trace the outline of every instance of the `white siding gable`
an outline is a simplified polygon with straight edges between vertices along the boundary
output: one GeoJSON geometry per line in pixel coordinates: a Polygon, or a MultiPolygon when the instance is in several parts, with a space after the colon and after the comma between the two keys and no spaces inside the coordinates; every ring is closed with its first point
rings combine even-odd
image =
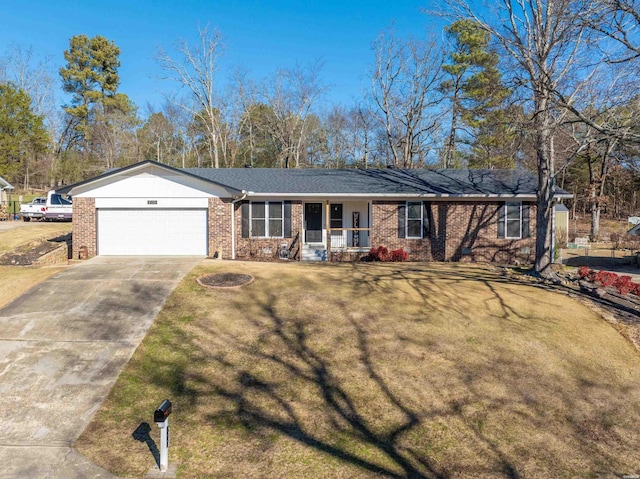
{"type": "Polygon", "coordinates": [[[157,169],[156,173],[147,171],[128,174],[118,174],[79,188],[75,191],[74,197],[114,198],[138,198],[143,199],[172,198],[190,198],[231,197],[230,193],[222,187],[197,178],[177,173],[170,173],[157,169]]]}

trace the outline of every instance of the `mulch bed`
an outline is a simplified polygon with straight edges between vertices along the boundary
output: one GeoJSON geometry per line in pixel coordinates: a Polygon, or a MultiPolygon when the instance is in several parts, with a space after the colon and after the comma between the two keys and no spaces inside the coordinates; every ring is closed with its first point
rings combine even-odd
{"type": "Polygon", "coordinates": [[[219,288],[230,288],[242,286],[250,283],[255,279],[251,275],[235,273],[217,273],[215,274],[209,274],[199,277],[197,281],[200,285],[208,287],[219,288]]]}
{"type": "Polygon", "coordinates": [[[71,244],[71,233],[70,233],[46,240],[33,241],[18,248],[10,252],[0,255],[0,265],[5,265],[10,266],[14,265],[19,266],[27,266],[36,263],[39,258],[59,247],[61,243],[71,244]]]}
{"type": "Polygon", "coordinates": [[[22,266],[31,265],[37,261],[42,256],[58,248],[59,243],[44,241],[45,242],[31,243],[9,253],[4,254],[0,256],[0,265],[18,265],[22,266]]]}

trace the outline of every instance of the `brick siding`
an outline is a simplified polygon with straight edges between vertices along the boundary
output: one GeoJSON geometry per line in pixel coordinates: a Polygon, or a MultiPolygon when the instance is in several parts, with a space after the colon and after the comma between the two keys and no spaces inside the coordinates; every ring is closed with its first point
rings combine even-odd
{"type": "Polygon", "coordinates": [[[217,197],[213,197],[208,199],[208,256],[223,259],[231,259],[232,256],[231,251],[232,240],[231,229],[231,210],[232,206],[231,199],[222,199],[217,197]]]}
{"type": "Polygon", "coordinates": [[[424,239],[407,239],[398,237],[398,202],[390,201],[374,201],[372,205],[372,246],[385,246],[390,249],[403,249],[408,252],[412,261],[456,261],[512,263],[527,263],[532,261],[535,253],[535,206],[531,204],[530,215],[530,225],[531,237],[517,240],[498,238],[498,210],[505,202],[468,202],[458,201],[430,203],[431,213],[431,235],[424,239]]]}
{"type": "Polygon", "coordinates": [[[277,259],[280,244],[286,243],[291,252],[291,259],[300,260],[301,256],[302,223],[303,211],[302,201],[291,201],[291,220],[292,238],[242,238],[242,219],[241,202],[236,203],[235,216],[236,246],[236,259],[277,259]]]}
{"type": "MultiPolygon", "coordinates": [[[[535,206],[531,203],[530,216],[531,237],[518,240],[498,239],[498,208],[505,203],[498,201],[474,202],[452,201],[430,203],[431,213],[431,233],[428,238],[420,239],[398,238],[398,205],[405,202],[389,201],[373,201],[371,209],[371,246],[385,246],[390,249],[403,249],[408,252],[412,261],[456,261],[512,263],[532,262],[535,251],[535,206]]],[[[242,219],[241,202],[233,204],[235,214],[236,259],[277,259],[280,243],[287,243],[293,258],[299,260],[301,256],[303,205],[302,201],[291,201],[292,238],[242,238],[242,219]]],[[[208,205],[209,256],[227,259],[232,257],[231,213],[232,199],[210,198],[208,205]]],[[[74,198],[73,209],[73,230],[72,259],[80,258],[81,248],[86,247],[87,258],[97,255],[96,207],[94,198],[74,198]]],[[[357,256],[336,253],[331,255],[331,260],[342,261],[356,260],[357,256]]]]}
{"type": "Polygon", "coordinates": [[[97,253],[97,224],[96,217],[95,198],[73,198],[73,205],[72,248],[72,259],[79,259],[81,248],[86,248],[87,258],[95,257],[97,253]]]}

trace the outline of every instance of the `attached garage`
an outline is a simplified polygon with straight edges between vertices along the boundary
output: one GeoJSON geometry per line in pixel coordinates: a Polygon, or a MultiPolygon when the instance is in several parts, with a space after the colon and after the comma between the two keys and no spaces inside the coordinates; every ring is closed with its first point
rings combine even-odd
{"type": "Polygon", "coordinates": [[[212,180],[201,177],[188,172],[152,162],[142,162],[60,189],[64,194],[73,194],[73,258],[100,256],[181,256],[222,257],[233,256],[231,238],[234,227],[231,220],[233,204],[231,198],[242,196],[242,192],[212,180]]]}
{"type": "Polygon", "coordinates": [[[102,208],[97,210],[97,254],[102,255],[186,255],[207,256],[208,235],[207,226],[207,209],[128,209],[102,208]]]}

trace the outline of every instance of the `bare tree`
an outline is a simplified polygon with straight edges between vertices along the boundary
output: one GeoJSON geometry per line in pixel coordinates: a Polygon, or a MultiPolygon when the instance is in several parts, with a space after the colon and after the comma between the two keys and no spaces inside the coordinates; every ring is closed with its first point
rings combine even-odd
{"type": "Polygon", "coordinates": [[[198,29],[199,41],[197,45],[191,45],[185,40],[179,40],[175,46],[177,57],[172,57],[161,47],[158,52],[157,60],[161,68],[166,74],[165,79],[177,82],[189,92],[190,101],[182,102],[180,106],[189,112],[190,116],[196,120],[205,130],[209,147],[209,155],[215,168],[220,168],[220,154],[222,131],[222,126],[219,107],[220,99],[217,94],[215,76],[217,69],[217,62],[223,48],[221,33],[215,29],[210,30],[206,27],[198,29]]]}
{"type": "Polygon", "coordinates": [[[32,47],[25,47],[19,44],[11,44],[0,59],[0,83],[11,83],[28,94],[31,100],[33,111],[44,118],[44,122],[49,134],[49,147],[46,153],[38,157],[36,162],[32,161],[25,161],[25,167],[23,187],[29,190],[33,185],[44,186],[48,177],[52,176],[56,161],[56,154],[59,150],[59,139],[61,135],[61,115],[57,107],[55,95],[55,83],[49,56],[40,57],[34,52],[32,47]]]}
{"type": "Polygon", "coordinates": [[[257,96],[271,109],[271,114],[266,115],[266,122],[263,126],[278,147],[279,159],[280,164],[286,168],[292,166],[297,167],[301,166],[301,161],[307,136],[311,112],[315,103],[326,90],[320,80],[321,63],[317,62],[305,67],[297,66],[291,69],[278,70],[272,78],[267,82],[257,96]]]}
{"type": "Polygon", "coordinates": [[[389,34],[381,34],[374,44],[376,60],[375,69],[371,72],[372,90],[372,98],[376,108],[373,112],[379,124],[386,132],[386,141],[393,166],[407,168],[419,166],[425,163],[433,148],[435,135],[439,127],[440,112],[436,109],[443,98],[439,91],[445,52],[434,38],[426,41],[410,40],[405,42],[398,40],[391,31],[389,34]]]}
{"type": "Polygon", "coordinates": [[[587,26],[612,41],[603,48],[607,55],[607,60],[613,63],[625,63],[640,58],[640,2],[636,0],[600,0],[596,8],[592,10],[590,15],[583,17],[587,26]]]}
{"type": "Polygon", "coordinates": [[[555,187],[555,157],[554,138],[558,127],[565,119],[569,106],[578,112],[580,107],[574,103],[582,85],[577,73],[585,73],[583,61],[593,61],[593,52],[588,52],[587,31],[583,19],[592,14],[595,4],[590,0],[575,2],[568,0],[500,0],[490,15],[482,15],[474,10],[465,0],[452,0],[449,4],[457,18],[472,18],[477,22],[499,42],[514,68],[511,69],[513,80],[527,91],[526,97],[531,119],[531,133],[538,175],[536,226],[536,250],[534,271],[545,275],[551,262],[552,238],[552,216],[555,187]]]}

